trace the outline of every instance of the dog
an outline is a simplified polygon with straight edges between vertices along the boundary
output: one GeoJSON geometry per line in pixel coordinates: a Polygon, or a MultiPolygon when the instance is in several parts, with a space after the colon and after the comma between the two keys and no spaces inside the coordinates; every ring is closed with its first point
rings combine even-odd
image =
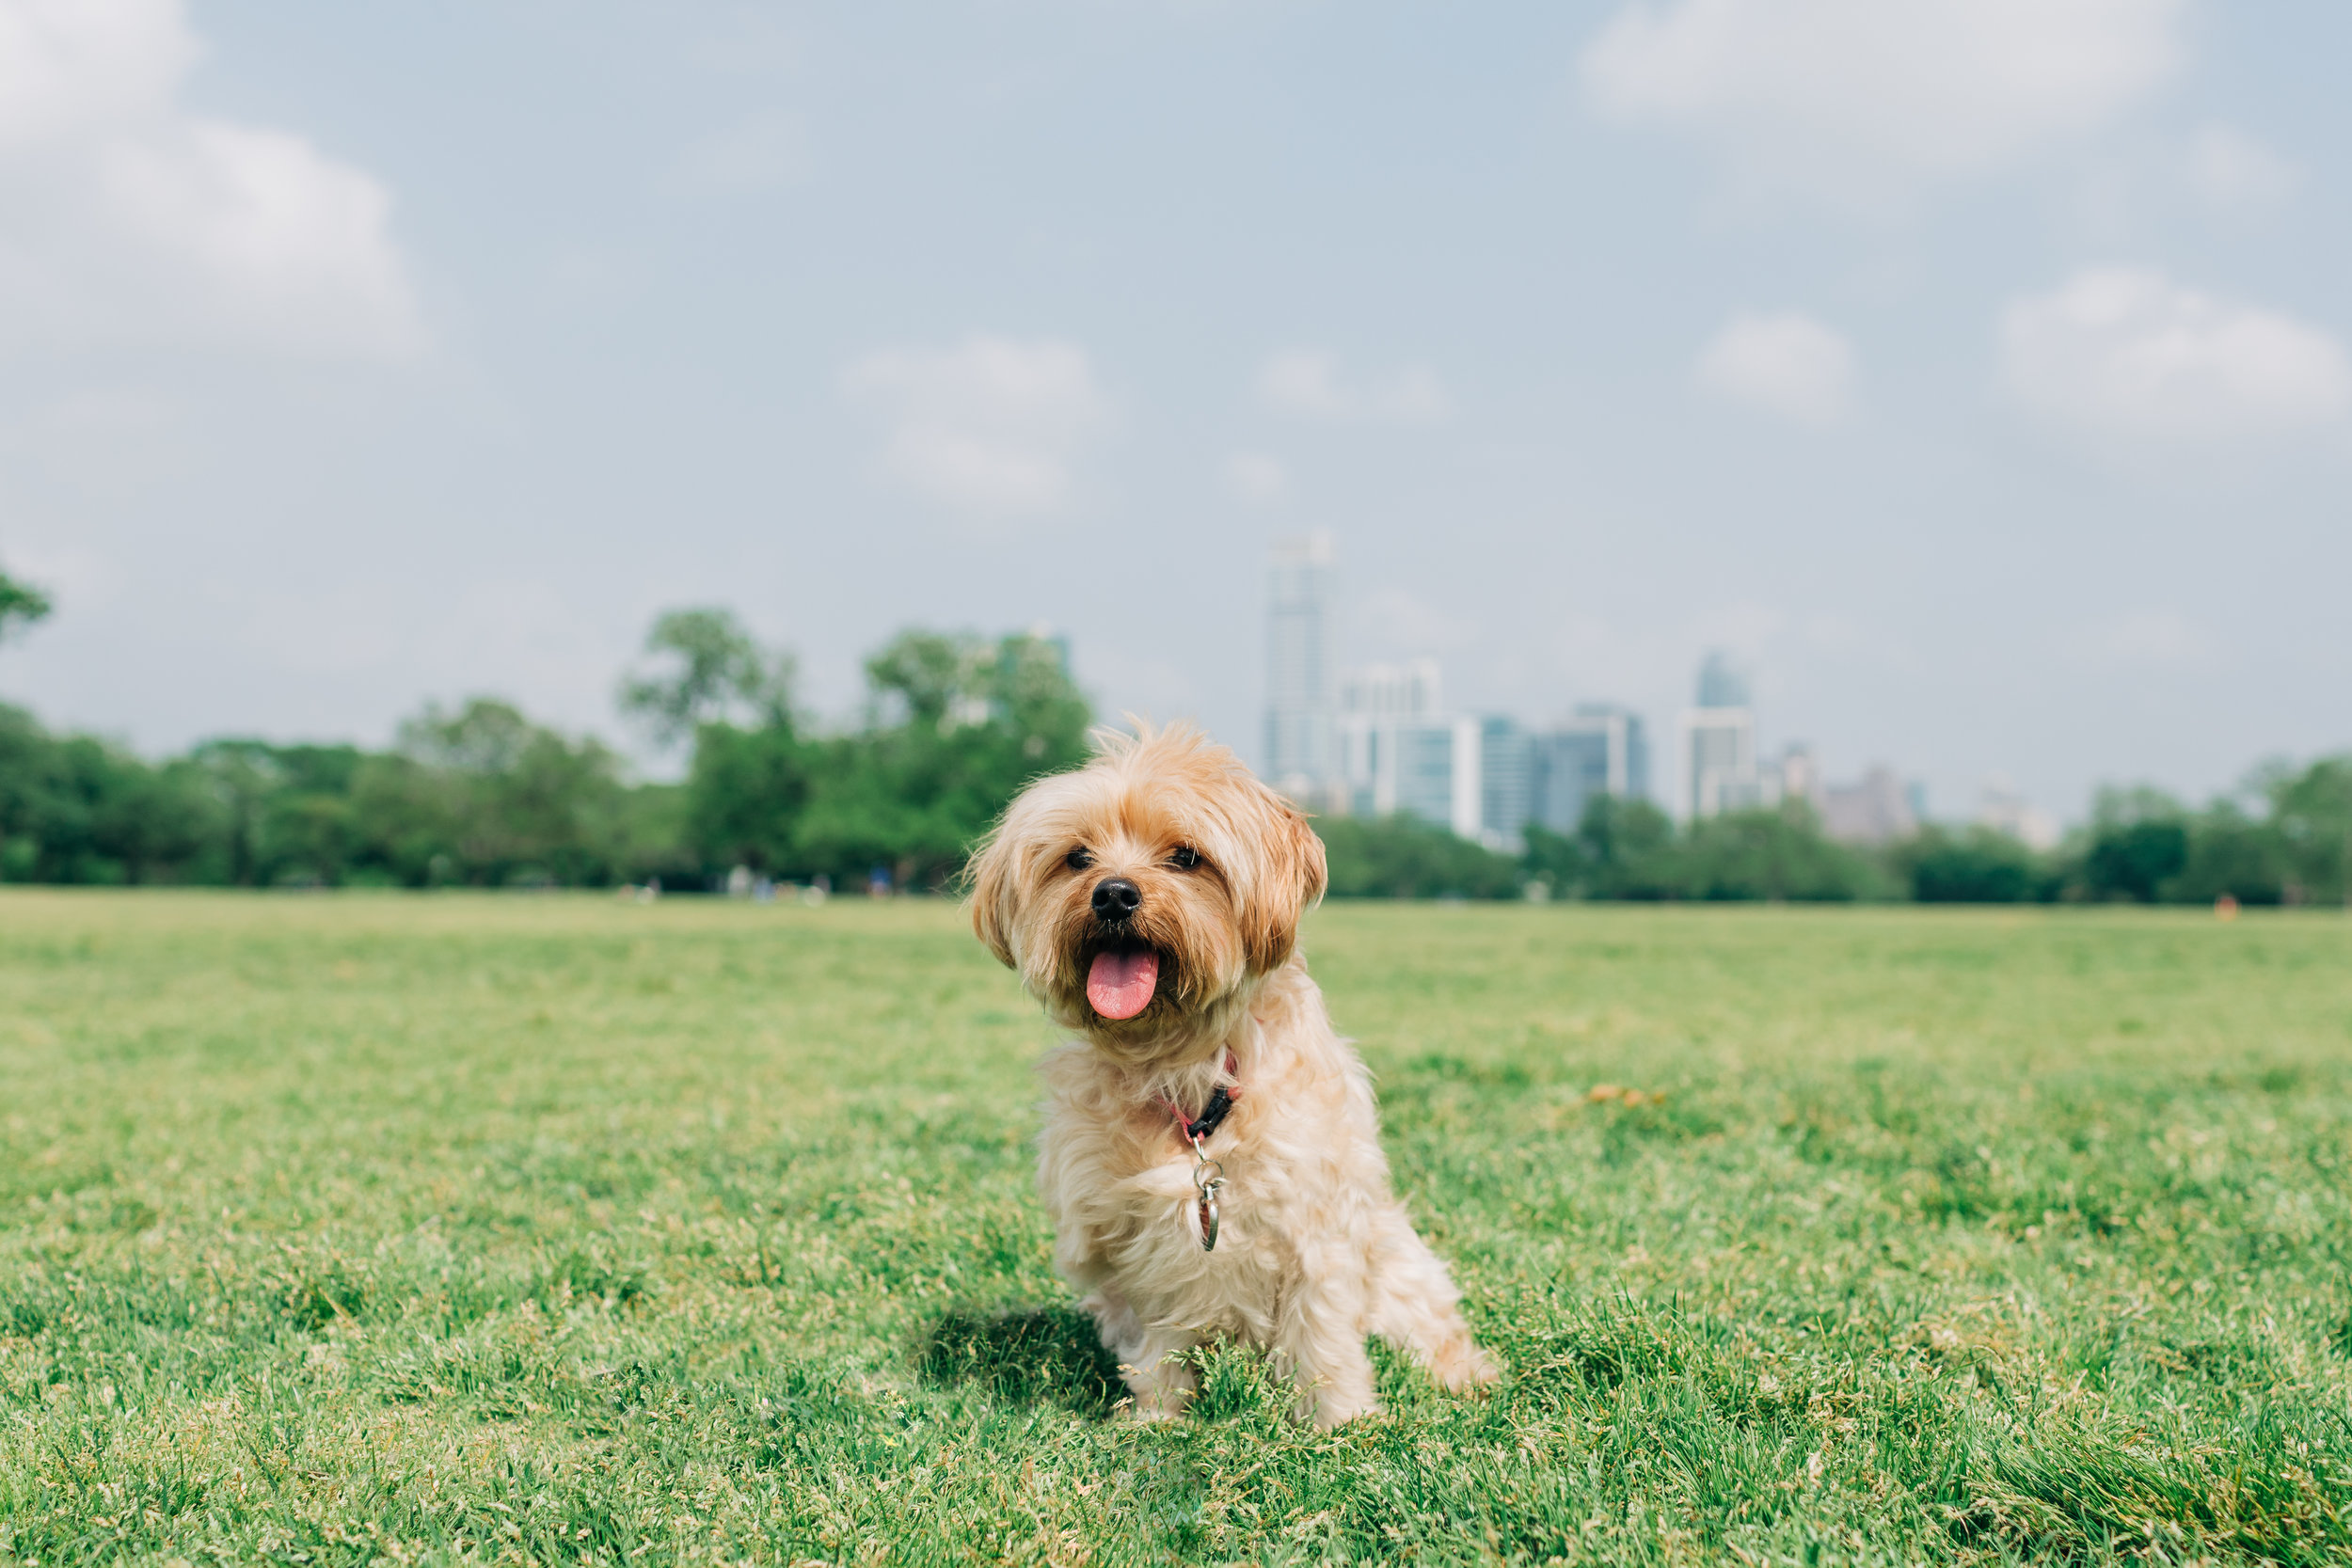
{"type": "Polygon", "coordinates": [[[1471,1391],[1499,1374],[1464,1323],[1456,1289],[1391,1192],[1368,1069],[1335,1030],[1295,941],[1299,921],[1327,887],[1324,848],[1303,815],[1197,730],[1097,734],[1099,755],[1080,769],[1037,780],[1013,800],[967,869],[974,930],[1072,1039],[1041,1064],[1048,1093],[1038,1177],[1056,1231],[1056,1266],[1081,1296],[1133,1394],[1122,1412],[1143,1420],[1179,1417],[1198,1387],[1187,1352],[1209,1338],[1263,1348],[1296,1388],[1295,1415],[1327,1428],[1377,1410],[1367,1335],[1404,1350],[1449,1391],[1471,1391]]]}

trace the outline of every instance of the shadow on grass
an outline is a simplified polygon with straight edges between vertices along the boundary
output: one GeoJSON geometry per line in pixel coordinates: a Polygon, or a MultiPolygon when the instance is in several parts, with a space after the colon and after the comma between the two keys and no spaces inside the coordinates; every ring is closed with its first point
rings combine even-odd
{"type": "Polygon", "coordinates": [[[1072,1307],[1041,1307],[990,1312],[955,1310],[941,1318],[922,1342],[919,1364],[925,1378],[935,1383],[976,1385],[1007,1402],[1057,1404],[1090,1418],[1104,1418],[1125,1393],[1116,1360],[1102,1347],[1093,1322],[1072,1307]]]}

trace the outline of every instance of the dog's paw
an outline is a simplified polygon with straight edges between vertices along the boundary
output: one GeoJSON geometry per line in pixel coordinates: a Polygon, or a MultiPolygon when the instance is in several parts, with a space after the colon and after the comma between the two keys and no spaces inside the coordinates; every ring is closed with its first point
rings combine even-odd
{"type": "Polygon", "coordinates": [[[1501,1378],[1501,1369],[1498,1363],[1473,1340],[1465,1337],[1444,1342],[1438,1348],[1429,1360],[1428,1369],[1433,1379],[1449,1393],[1476,1395],[1483,1394],[1501,1378]]]}

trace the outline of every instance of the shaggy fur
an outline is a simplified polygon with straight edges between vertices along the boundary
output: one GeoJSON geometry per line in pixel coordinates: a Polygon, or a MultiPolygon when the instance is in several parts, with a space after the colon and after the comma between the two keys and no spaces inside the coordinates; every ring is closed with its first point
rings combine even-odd
{"type": "Polygon", "coordinates": [[[1267,1349],[1298,1389],[1297,1414],[1328,1427],[1376,1408],[1365,1337],[1374,1333],[1412,1355],[1447,1389],[1465,1390],[1497,1375],[1457,1311],[1458,1292],[1391,1193],[1367,1069],[1333,1026],[1294,941],[1300,915],[1323,895],[1323,847],[1299,813],[1251,776],[1230,752],[1181,727],[1103,738],[1104,753],[1086,768],[1038,781],[1013,802],[971,867],[975,930],[1073,1039],[1042,1063],[1049,1098],[1041,1143],[1040,1183],[1057,1233],[1056,1259],[1121,1364],[1139,1419],[1180,1415],[1197,1382],[1184,1352],[1216,1337],[1267,1349]],[[1193,1157],[1169,1107],[1197,1116],[1221,1082],[1238,1098],[1206,1149],[1224,1168],[1223,1227],[1215,1252],[1202,1252],[1194,1224],[1193,1157]],[[1158,954],[1160,977],[1148,1007],[1124,1022],[1101,1016],[1089,1002],[1086,979],[1095,954],[1142,943],[1158,954]],[[1110,877],[1134,881],[1142,902],[1126,925],[1105,924],[1089,905],[1096,886],[1110,877]]]}

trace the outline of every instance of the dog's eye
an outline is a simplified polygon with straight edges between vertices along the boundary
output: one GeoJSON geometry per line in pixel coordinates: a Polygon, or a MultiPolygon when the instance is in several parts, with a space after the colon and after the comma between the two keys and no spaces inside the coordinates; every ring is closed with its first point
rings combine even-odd
{"type": "Polygon", "coordinates": [[[1088,869],[1093,863],[1093,858],[1089,850],[1083,846],[1072,850],[1066,857],[1065,864],[1073,871],[1088,869]]]}
{"type": "Polygon", "coordinates": [[[1177,868],[1188,870],[1200,865],[1201,858],[1198,851],[1188,846],[1179,846],[1171,853],[1169,857],[1170,863],[1177,868]]]}

